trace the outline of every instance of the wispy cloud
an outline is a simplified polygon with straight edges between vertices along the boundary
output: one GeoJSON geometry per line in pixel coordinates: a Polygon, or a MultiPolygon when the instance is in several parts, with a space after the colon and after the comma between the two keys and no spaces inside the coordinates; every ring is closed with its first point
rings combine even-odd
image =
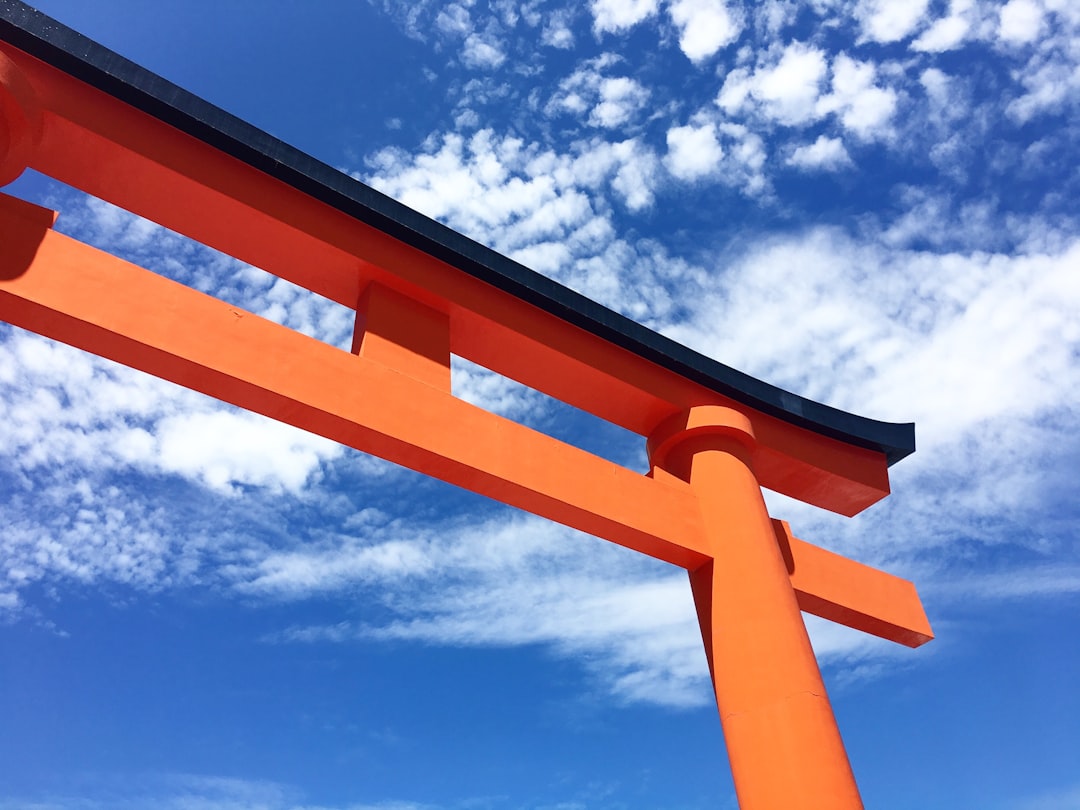
{"type": "Polygon", "coordinates": [[[386,801],[330,806],[306,802],[298,788],[274,781],[187,774],[141,774],[120,776],[104,775],[84,780],[67,791],[59,789],[31,798],[0,797],[0,810],[134,810],[151,807],[167,810],[438,810],[437,806],[404,801],[386,801]]]}

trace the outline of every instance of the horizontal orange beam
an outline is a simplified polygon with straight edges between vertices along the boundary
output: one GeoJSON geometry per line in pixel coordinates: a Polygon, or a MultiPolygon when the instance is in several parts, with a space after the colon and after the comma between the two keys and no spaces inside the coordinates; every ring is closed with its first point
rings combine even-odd
{"type": "MultiPolygon", "coordinates": [[[[0,317],[9,322],[525,510],[693,571],[711,559],[697,497],[687,484],[668,474],[646,477],[465,402],[434,385],[367,358],[351,354],[155,274],[51,230],[56,213],[0,193],[0,317]]],[[[932,633],[913,584],[794,538],[785,522],[773,521],[801,610],[913,647],[930,640],[932,633]]]]}
{"type": "Polygon", "coordinates": [[[919,647],[933,638],[932,630],[914,585],[909,581],[867,566],[794,537],[787,522],[773,519],[774,530],[784,556],[800,609],[806,612],[873,635],[911,647],[919,647]]]}
{"type": "Polygon", "coordinates": [[[347,215],[2,42],[0,55],[6,54],[31,87],[43,121],[40,137],[27,158],[32,168],[352,308],[361,290],[373,280],[450,316],[451,352],[644,436],[665,418],[701,404],[728,405],[748,412],[760,444],[754,466],[762,486],[845,515],[855,514],[889,493],[887,465],[883,454],[864,450],[739,405],[709,389],[566,322],[347,215]]]}
{"type": "Polygon", "coordinates": [[[6,321],[437,478],[682,567],[693,568],[707,561],[697,500],[688,487],[658,482],[456,398],[447,392],[374,361],[353,355],[155,274],[49,229],[53,213],[0,193],[0,317],[6,321]]]}

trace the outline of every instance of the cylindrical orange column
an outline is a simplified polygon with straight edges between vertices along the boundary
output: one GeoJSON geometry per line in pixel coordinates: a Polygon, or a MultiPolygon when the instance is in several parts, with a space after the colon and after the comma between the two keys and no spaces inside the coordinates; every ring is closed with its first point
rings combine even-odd
{"type": "Polygon", "coordinates": [[[652,465],[688,481],[698,495],[714,560],[690,574],[736,789],[742,810],[849,810],[863,807],[819,670],[752,465],[754,438],[749,419],[732,409],[706,405],[662,424],[649,440],[652,465]]]}

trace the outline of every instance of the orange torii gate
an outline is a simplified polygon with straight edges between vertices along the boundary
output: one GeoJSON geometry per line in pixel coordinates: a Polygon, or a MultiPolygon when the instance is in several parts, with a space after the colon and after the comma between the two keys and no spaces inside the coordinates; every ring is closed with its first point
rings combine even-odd
{"type": "Polygon", "coordinates": [[[766,513],[762,486],[850,517],[889,494],[888,466],[914,450],[913,425],[875,422],[801,398],[703,357],[454,232],[272,138],[14,0],[0,0],[0,185],[30,167],[357,310],[351,354],[128,263],[52,230],[56,213],[0,194],[0,318],[15,324],[688,569],[740,804],[746,808],[857,808],[861,801],[802,619],[800,609],[915,648],[933,636],[913,585],[802,541],[766,513]],[[644,476],[457,399],[450,390],[450,354],[460,356],[646,437],[651,471],[644,476]]]}

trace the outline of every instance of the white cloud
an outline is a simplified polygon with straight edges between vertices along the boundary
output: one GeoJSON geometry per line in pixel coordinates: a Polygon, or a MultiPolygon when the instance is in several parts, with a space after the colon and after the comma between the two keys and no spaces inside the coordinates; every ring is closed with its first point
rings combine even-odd
{"type": "Polygon", "coordinates": [[[741,23],[732,13],[725,0],[673,0],[669,6],[669,12],[674,23],[679,30],[679,43],[682,50],[693,63],[700,63],[713,55],[719,50],[735,41],[741,30],[741,23]]]}
{"type": "Polygon", "coordinates": [[[729,114],[738,113],[751,98],[759,104],[762,114],[784,125],[802,125],[818,117],[817,106],[821,83],[826,74],[827,66],[824,51],[794,41],[786,47],[774,65],[759,68],[752,73],[744,69],[733,71],[728,75],[717,99],[718,105],[729,114]]]}
{"type": "Polygon", "coordinates": [[[401,639],[451,646],[507,646],[542,643],[571,658],[590,661],[591,672],[615,695],[623,700],[681,706],[702,704],[709,698],[707,671],[686,574],[640,556],[534,518],[515,516],[467,526],[433,526],[411,538],[395,536],[393,529],[381,531],[385,539],[337,537],[284,552],[271,553],[250,566],[230,569],[238,590],[252,596],[299,598],[342,590],[359,583],[376,590],[394,614],[387,622],[291,628],[278,636],[286,641],[347,640],[354,638],[401,639]]]}
{"type": "Polygon", "coordinates": [[[131,465],[150,473],[174,473],[227,493],[237,485],[265,487],[272,491],[298,492],[321,465],[341,454],[339,445],[263,417],[236,411],[202,396],[36,336],[19,333],[0,343],[0,356],[9,370],[0,388],[9,416],[0,424],[0,439],[19,467],[28,471],[63,464],[74,470],[120,468],[131,465]]]}
{"type": "Polygon", "coordinates": [[[636,140],[628,140],[612,145],[610,150],[617,166],[616,172],[611,181],[613,190],[620,196],[628,208],[633,211],[640,211],[651,206],[654,200],[653,190],[657,182],[659,161],[650,149],[636,140]]]}
{"type": "Polygon", "coordinates": [[[609,128],[619,127],[628,122],[647,102],[650,93],[642,85],[632,79],[624,77],[602,79],[599,83],[599,99],[590,114],[589,121],[594,125],[609,128]]]}
{"type": "Polygon", "coordinates": [[[787,126],[804,126],[830,114],[837,115],[843,127],[863,140],[886,136],[891,132],[890,123],[897,106],[898,96],[895,89],[877,86],[877,68],[873,63],[856,61],[843,53],[838,54],[832,64],[831,92],[822,96],[822,85],[829,68],[824,51],[795,41],[788,45],[775,62],[754,69],[740,68],[728,74],[715,102],[729,117],[744,113],[748,108],[765,118],[787,126]]]}
{"type": "Polygon", "coordinates": [[[502,252],[542,263],[541,270],[607,305],[646,320],[670,301],[658,278],[659,269],[642,267],[631,250],[629,267],[624,244],[615,238],[610,203],[605,197],[609,189],[630,208],[638,210],[651,204],[659,167],[658,158],[636,138],[613,143],[597,139],[576,143],[569,155],[534,147],[526,149],[520,140],[499,137],[485,129],[467,141],[456,135],[447,136],[431,151],[413,158],[395,150],[384,151],[373,161],[378,173],[368,178],[372,184],[409,205],[435,217],[502,252]],[[636,282],[632,286],[618,281],[636,273],[636,282]]]}
{"type": "Polygon", "coordinates": [[[937,20],[913,42],[911,47],[915,50],[930,52],[943,52],[955,49],[964,41],[971,29],[970,17],[974,10],[972,0],[951,0],[948,15],[937,20]]]}
{"type": "Polygon", "coordinates": [[[774,119],[786,124],[802,124],[814,119],[820,84],[826,69],[824,54],[819,50],[796,42],[786,47],[780,60],[773,68],[757,71],[755,92],[774,119]]]}
{"type": "Polygon", "coordinates": [[[604,72],[623,60],[608,53],[597,58],[588,60],[559,84],[559,89],[547,104],[546,109],[549,115],[568,113],[580,116],[588,112],[586,120],[589,125],[601,128],[623,127],[632,122],[644,108],[650,97],[650,91],[636,80],[625,76],[605,76],[604,72]]]}
{"type": "Polygon", "coordinates": [[[675,127],[668,130],[667,137],[668,153],[664,160],[669,172],[680,180],[692,181],[707,176],[716,170],[724,153],[716,135],[716,126],[710,123],[698,126],[690,125],[675,127]]]}
{"type": "Polygon", "coordinates": [[[768,33],[771,38],[777,38],[777,35],[797,19],[801,6],[796,0],[766,0],[755,4],[754,12],[759,28],[768,33]]]}
{"type": "Polygon", "coordinates": [[[938,582],[933,589],[935,598],[962,601],[973,599],[984,601],[1015,600],[1036,597],[1059,597],[1071,594],[1080,594],[1080,565],[1047,562],[1040,565],[1013,566],[1008,571],[986,572],[975,574],[956,572],[946,581],[938,582]]]}
{"type": "Polygon", "coordinates": [[[304,488],[312,474],[324,462],[341,454],[341,447],[335,443],[293,427],[251,413],[216,410],[173,414],[161,420],[156,427],[154,441],[146,444],[145,449],[160,469],[197,480],[214,489],[231,493],[238,484],[267,487],[296,493],[304,488]]]}
{"type": "Polygon", "coordinates": [[[899,41],[910,35],[922,22],[930,0],[860,0],[855,12],[860,20],[864,37],[882,43],[899,41]]]}
{"type": "Polygon", "coordinates": [[[897,105],[897,93],[890,88],[882,88],[876,85],[876,67],[872,63],[856,61],[841,52],[834,61],[831,93],[819,100],[818,111],[837,113],[844,128],[865,140],[888,135],[891,130],[890,124],[897,105]]]}
{"type": "Polygon", "coordinates": [[[821,134],[814,143],[797,147],[788,159],[789,164],[805,170],[828,170],[832,171],[850,166],[852,161],[840,138],[831,138],[821,134]]]}
{"type": "Polygon", "coordinates": [[[765,144],[761,137],[744,125],[728,122],[717,125],[718,132],[728,139],[720,175],[721,181],[734,188],[738,188],[750,196],[766,195],[772,188],[764,173],[767,156],[765,144]]]}
{"type": "Polygon", "coordinates": [[[954,98],[951,89],[951,78],[938,68],[928,68],[920,74],[919,80],[926,92],[933,106],[937,109],[943,109],[949,107],[954,98]]]}
{"type": "Polygon", "coordinates": [[[569,13],[565,11],[553,11],[548,15],[547,22],[541,34],[541,40],[543,44],[559,49],[565,50],[573,47],[575,40],[573,33],[570,27],[570,20],[569,13]]]}
{"type": "Polygon", "coordinates": [[[728,114],[735,115],[742,111],[749,100],[753,89],[752,72],[745,68],[738,68],[728,73],[716,99],[716,104],[728,114]]]}
{"type": "Polygon", "coordinates": [[[619,33],[632,27],[657,13],[660,0],[592,0],[590,7],[594,18],[594,31],[599,34],[605,32],[619,33]]]}
{"type": "Polygon", "coordinates": [[[1041,114],[1057,111],[1067,104],[1074,102],[1080,92],[1080,63],[1071,64],[1066,61],[1053,58],[1045,59],[1035,56],[1021,74],[1020,80],[1026,92],[1009,103],[1006,108],[1007,114],[1017,122],[1024,123],[1041,114]]]}
{"type": "Polygon", "coordinates": [[[464,36],[472,32],[472,23],[469,11],[464,7],[456,3],[451,3],[441,10],[435,21],[436,26],[445,33],[464,36]]]}
{"type": "Polygon", "coordinates": [[[1000,9],[999,30],[1001,39],[1012,44],[1024,44],[1032,42],[1038,37],[1043,24],[1043,9],[1036,0],[1010,0],[1000,9]]]}
{"type": "Polygon", "coordinates": [[[493,37],[472,33],[466,38],[462,53],[462,59],[468,67],[483,69],[496,69],[507,60],[500,43],[493,37]]]}

